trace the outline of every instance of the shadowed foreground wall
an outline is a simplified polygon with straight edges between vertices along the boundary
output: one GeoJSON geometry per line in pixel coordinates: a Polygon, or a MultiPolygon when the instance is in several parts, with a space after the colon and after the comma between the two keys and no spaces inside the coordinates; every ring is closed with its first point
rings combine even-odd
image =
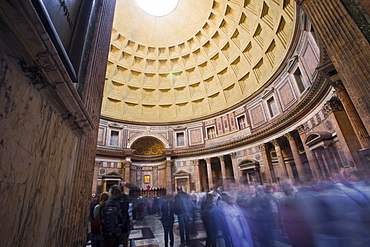
{"type": "Polygon", "coordinates": [[[40,18],[31,1],[14,1],[0,4],[0,126],[0,192],[2,196],[0,215],[1,220],[0,237],[1,246],[84,246],[86,242],[87,225],[93,172],[93,161],[95,152],[97,129],[99,119],[107,56],[115,1],[98,0],[93,2],[88,23],[88,33],[82,46],[84,48],[76,74],[76,79],[67,71],[65,62],[49,34],[45,21],[40,18]]]}

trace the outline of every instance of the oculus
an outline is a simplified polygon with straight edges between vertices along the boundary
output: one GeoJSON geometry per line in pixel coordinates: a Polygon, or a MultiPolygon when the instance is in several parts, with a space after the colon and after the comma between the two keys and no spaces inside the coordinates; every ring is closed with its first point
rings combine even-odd
{"type": "Polygon", "coordinates": [[[142,9],[147,13],[154,16],[164,16],[169,14],[170,13],[177,7],[179,0],[136,0],[137,3],[140,7],[142,9]]]}

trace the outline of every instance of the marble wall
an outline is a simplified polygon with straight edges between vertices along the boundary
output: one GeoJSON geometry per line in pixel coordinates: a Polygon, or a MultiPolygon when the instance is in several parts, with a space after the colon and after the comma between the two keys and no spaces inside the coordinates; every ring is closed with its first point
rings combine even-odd
{"type": "Polygon", "coordinates": [[[69,185],[76,159],[76,143],[78,139],[51,105],[42,97],[38,91],[12,60],[0,53],[0,126],[1,145],[0,150],[1,169],[0,176],[0,192],[2,196],[0,216],[3,223],[8,222],[0,230],[2,236],[12,236],[7,239],[2,238],[2,246],[49,246],[50,237],[57,234],[63,226],[59,224],[65,213],[63,203],[74,190],[69,185]]]}
{"type": "Polygon", "coordinates": [[[72,72],[67,69],[68,65],[62,56],[56,49],[57,45],[53,40],[39,17],[40,13],[34,8],[34,3],[15,0],[7,3],[3,2],[0,6],[0,33],[4,34],[0,38],[0,191],[2,198],[0,205],[0,217],[3,224],[0,230],[1,246],[86,246],[88,221],[96,144],[105,72],[105,64],[108,55],[110,31],[112,23],[115,1],[98,0],[91,13],[95,21],[89,26],[91,34],[83,45],[85,52],[82,56],[80,66],[73,79],[72,72]]]}

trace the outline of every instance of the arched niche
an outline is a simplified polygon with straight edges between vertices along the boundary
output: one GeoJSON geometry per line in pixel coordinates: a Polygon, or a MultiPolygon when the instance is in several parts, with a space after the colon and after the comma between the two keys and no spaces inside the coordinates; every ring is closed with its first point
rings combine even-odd
{"type": "Polygon", "coordinates": [[[139,138],[132,143],[130,147],[133,151],[133,154],[138,155],[150,156],[151,155],[159,155],[163,154],[166,148],[162,141],[155,137],[151,136],[145,136],[140,138],[139,138]]]}
{"type": "Polygon", "coordinates": [[[167,139],[160,135],[156,134],[149,133],[151,134],[146,133],[145,134],[141,134],[130,137],[127,144],[127,148],[132,148],[132,145],[138,140],[144,138],[152,138],[157,139],[163,144],[165,148],[169,148],[169,144],[167,139]]]}

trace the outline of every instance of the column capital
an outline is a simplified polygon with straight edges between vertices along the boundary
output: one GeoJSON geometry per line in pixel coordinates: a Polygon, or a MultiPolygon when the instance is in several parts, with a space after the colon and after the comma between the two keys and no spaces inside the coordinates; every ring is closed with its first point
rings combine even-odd
{"type": "Polygon", "coordinates": [[[265,143],[261,143],[263,144],[259,144],[258,147],[260,151],[266,151],[266,148],[265,143]]]}
{"type": "Polygon", "coordinates": [[[233,152],[229,154],[232,159],[238,158],[236,157],[236,155],[237,157],[236,152],[233,152]]]}
{"type": "Polygon", "coordinates": [[[279,139],[274,139],[270,141],[275,147],[280,147],[278,140],[279,139]]]}
{"type": "Polygon", "coordinates": [[[222,162],[224,162],[224,156],[222,155],[220,156],[218,156],[219,160],[222,162]]]}
{"type": "Polygon", "coordinates": [[[166,160],[165,165],[166,163],[166,167],[172,167],[172,161],[170,160],[166,160]]]}
{"type": "Polygon", "coordinates": [[[193,160],[191,161],[194,166],[197,165],[199,165],[199,160],[197,159],[195,160],[193,160]]]}
{"type": "Polygon", "coordinates": [[[129,168],[131,166],[132,162],[130,161],[126,161],[122,162],[123,167],[125,168],[129,168]]]}
{"type": "Polygon", "coordinates": [[[289,140],[287,141],[290,141],[294,140],[294,138],[291,132],[289,132],[283,135],[289,140]]]}
{"type": "Polygon", "coordinates": [[[300,135],[305,133],[305,129],[304,125],[299,125],[296,129],[300,135]]]}
{"type": "Polygon", "coordinates": [[[344,109],[344,108],[339,98],[337,97],[333,97],[326,103],[325,103],[323,107],[326,111],[330,113],[330,112],[343,111],[344,109]]]}
{"type": "Polygon", "coordinates": [[[205,158],[205,160],[207,164],[210,163],[211,163],[211,158],[205,158]]]}
{"type": "Polygon", "coordinates": [[[338,81],[329,81],[330,85],[337,91],[345,90],[345,88],[341,80],[336,80],[338,81]]]}

